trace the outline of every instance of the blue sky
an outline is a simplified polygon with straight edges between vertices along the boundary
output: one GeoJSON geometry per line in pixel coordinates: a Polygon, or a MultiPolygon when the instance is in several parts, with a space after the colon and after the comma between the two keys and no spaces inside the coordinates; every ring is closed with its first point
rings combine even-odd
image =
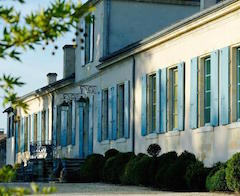
{"type": "MultiPolygon", "coordinates": [[[[58,79],[62,79],[63,59],[63,54],[62,47],[66,44],[71,44],[74,33],[67,33],[64,37],[60,39],[55,43],[50,45],[43,51],[41,47],[37,47],[35,51],[27,51],[22,54],[21,57],[22,62],[18,62],[10,59],[0,59],[0,77],[3,73],[7,74],[11,74],[14,76],[20,76],[22,81],[26,83],[23,87],[16,89],[19,95],[23,95],[36,89],[46,85],[47,81],[46,75],[50,72],[56,72],[58,75],[58,79]],[[55,45],[58,45],[58,49],[59,48],[54,56],[51,54],[55,45]]],[[[22,5],[19,4],[14,1],[8,0],[0,1],[0,5],[14,5],[15,9],[21,11],[21,13],[26,14],[37,9],[48,6],[52,0],[26,0],[26,4],[22,5]]],[[[6,114],[1,113],[4,109],[2,106],[2,101],[0,98],[0,128],[4,128],[6,131],[6,114]]],[[[82,0],[83,4],[87,0],[82,0]]]]}

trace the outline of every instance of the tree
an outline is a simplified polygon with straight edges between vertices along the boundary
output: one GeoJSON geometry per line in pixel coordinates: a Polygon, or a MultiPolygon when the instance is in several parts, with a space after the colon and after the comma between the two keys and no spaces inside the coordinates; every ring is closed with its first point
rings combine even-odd
{"type": "MultiPolygon", "coordinates": [[[[3,24],[2,32],[0,32],[0,58],[10,58],[21,62],[21,53],[27,50],[34,50],[36,46],[42,45],[43,49],[50,41],[55,42],[60,37],[64,36],[68,32],[75,28],[75,34],[84,33],[83,30],[78,28],[79,19],[88,11],[89,12],[93,10],[93,5],[83,5],[80,0],[79,3],[74,3],[69,0],[55,0],[48,8],[33,12],[26,16],[24,16],[19,12],[16,11],[12,5],[12,7],[8,7],[1,5],[1,0],[0,1],[0,24],[3,24]]],[[[3,105],[10,104],[14,108],[21,107],[27,110],[27,105],[22,102],[18,97],[14,89],[17,86],[22,86],[24,83],[19,80],[21,79],[10,75],[3,75],[0,79],[0,88],[4,91],[3,100],[3,105]]],[[[85,17],[87,21],[91,22],[90,14],[85,17]]],[[[12,0],[24,4],[25,0],[12,0]]],[[[73,39],[74,43],[75,39],[73,39]]]]}

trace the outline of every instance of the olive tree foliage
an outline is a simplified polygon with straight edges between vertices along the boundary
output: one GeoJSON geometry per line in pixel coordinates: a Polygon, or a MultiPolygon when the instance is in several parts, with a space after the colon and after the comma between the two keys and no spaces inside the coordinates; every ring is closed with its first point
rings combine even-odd
{"type": "MultiPolygon", "coordinates": [[[[0,26],[1,24],[0,33],[0,58],[3,59],[10,58],[21,62],[21,54],[27,50],[34,50],[36,46],[42,45],[44,50],[44,45],[55,42],[59,38],[74,29],[76,30],[75,35],[82,33],[82,29],[78,29],[79,19],[87,12],[89,12],[94,8],[90,5],[83,5],[80,0],[78,3],[74,3],[69,0],[56,0],[53,2],[46,8],[32,12],[27,15],[22,15],[21,12],[15,10],[13,6],[5,6],[4,3],[7,0],[0,0],[0,26]]],[[[3,100],[3,106],[10,105],[15,108],[17,107],[21,107],[27,110],[27,105],[16,96],[15,87],[21,87],[24,83],[20,81],[20,78],[9,75],[4,75],[0,77],[0,90],[2,89],[4,93],[1,97],[3,100]]],[[[23,0],[11,0],[23,4],[27,3],[23,0]]],[[[91,21],[90,15],[85,18],[91,21]]]]}

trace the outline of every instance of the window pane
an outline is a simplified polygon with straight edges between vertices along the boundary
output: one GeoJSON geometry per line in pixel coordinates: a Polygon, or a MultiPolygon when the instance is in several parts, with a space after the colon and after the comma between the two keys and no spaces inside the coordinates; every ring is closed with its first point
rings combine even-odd
{"type": "Polygon", "coordinates": [[[204,112],[205,119],[205,123],[210,123],[210,107],[209,109],[205,109],[205,114],[204,112]]]}
{"type": "Polygon", "coordinates": [[[210,100],[211,102],[210,98],[211,96],[210,92],[206,92],[208,93],[205,93],[205,107],[210,107],[210,100]]]}
{"type": "Polygon", "coordinates": [[[211,90],[211,80],[210,82],[211,78],[210,77],[206,77],[205,80],[205,90],[207,91],[211,90]]]}

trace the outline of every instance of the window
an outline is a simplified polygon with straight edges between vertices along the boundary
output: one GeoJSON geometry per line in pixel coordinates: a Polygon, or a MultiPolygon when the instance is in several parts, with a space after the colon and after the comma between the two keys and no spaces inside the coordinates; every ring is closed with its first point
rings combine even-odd
{"type": "Polygon", "coordinates": [[[156,74],[153,74],[148,76],[147,87],[147,129],[148,133],[153,133],[156,129],[156,74]]]}
{"type": "Polygon", "coordinates": [[[177,129],[178,129],[178,70],[179,69],[175,68],[173,69],[172,70],[172,130],[177,129]]]}
{"type": "Polygon", "coordinates": [[[68,145],[72,144],[72,104],[70,104],[68,108],[67,115],[67,119],[68,117],[67,122],[67,143],[68,145]]]}
{"type": "Polygon", "coordinates": [[[237,119],[240,119],[240,48],[237,48],[237,119]]]}
{"type": "Polygon", "coordinates": [[[25,152],[28,151],[28,117],[25,117],[24,122],[25,122],[24,127],[24,150],[25,152]]]}
{"type": "Polygon", "coordinates": [[[117,114],[118,118],[117,120],[118,124],[117,129],[118,130],[117,135],[118,138],[122,138],[124,133],[124,84],[120,84],[119,86],[118,84],[118,93],[117,100],[118,100],[117,102],[118,110],[117,114]]]}
{"type": "Polygon", "coordinates": [[[204,59],[204,123],[206,124],[210,123],[210,119],[211,105],[211,64],[210,57],[208,57],[204,59]]]}
{"type": "Polygon", "coordinates": [[[37,141],[37,127],[38,123],[37,114],[34,114],[34,135],[33,140],[34,138],[34,143],[38,142],[37,141]]]}
{"type": "Polygon", "coordinates": [[[45,140],[46,124],[45,123],[46,115],[46,111],[42,111],[41,127],[42,131],[41,129],[42,140],[41,138],[43,144],[45,144],[46,141],[45,140]]]}
{"type": "Polygon", "coordinates": [[[106,90],[103,90],[102,95],[102,140],[107,140],[108,138],[108,89],[104,89],[106,90]]]}

